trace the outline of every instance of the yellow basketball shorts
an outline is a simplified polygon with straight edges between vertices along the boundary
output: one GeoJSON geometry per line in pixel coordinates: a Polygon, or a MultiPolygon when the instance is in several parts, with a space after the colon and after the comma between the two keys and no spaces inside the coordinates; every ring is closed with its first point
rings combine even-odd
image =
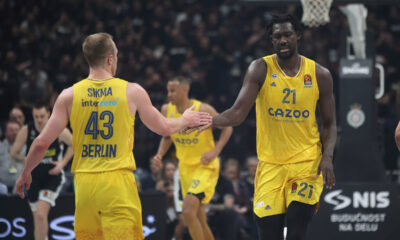
{"type": "Polygon", "coordinates": [[[116,240],[125,239],[140,240],[144,239],[142,225],[141,205],[135,180],[132,171],[126,170],[113,171],[98,173],[76,173],[74,177],[75,185],[75,232],[77,240],[116,240]]]}
{"type": "Polygon", "coordinates": [[[218,180],[219,174],[220,163],[218,158],[217,158],[207,165],[202,165],[201,163],[193,165],[185,164],[180,162],[179,164],[180,184],[181,182],[182,199],[184,199],[187,194],[190,193],[197,195],[197,196],[202,195],[201,203],[204,204],[209,203],[212,198],[214,194],[216,185],[218,180]]]}
{"type": "Polygon", "coordinates": [[[316,176],[319,162],[321,162],[319,160],[280,165],[260,161],[258,165],[255,180],[254,207],[254,212],[258,217],[262,217],[286,213],[287,208],[292,201],[296,201],[307,204],[313,205],[319,202],[319,199],[323,189],[323,181],[322,174],[318,177],[316,176]]]}

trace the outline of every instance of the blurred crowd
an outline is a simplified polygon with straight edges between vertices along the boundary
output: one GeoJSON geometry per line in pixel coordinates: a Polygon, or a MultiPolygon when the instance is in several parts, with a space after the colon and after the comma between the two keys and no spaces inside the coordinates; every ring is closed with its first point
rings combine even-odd
{"type": "MultiPolygon", "coordinates": [[[[258,5],[244,4],[237,0],[142,0],[117,0],[113,1],[99,0],[68,0],[54,1],[44,0],[28,1],[8,0],[0,2],[0,115],[2,144],[12,144],[17,126],[6,124],[9,119],[22,115],[26,118],[21,124],[32,119],[30,109],[35,101],[48,101],[52,106],[61,90],[88,76],[88,67],[81,52],[81,43],[88,34],[99,32],[107,32],[113,35],[119,50],[118,77],[141,84],[148,92],[155,106],[159,108],[166,100],[166,84],[168,79],[179,74],[190,77],[193,81],[190,96],[212,104],[219,112],[231,106],[237,94],[247,67],[252,60],[272,53],[271,43],[265,33],[266,23],[274,13],[289,12],[301,17],[302,10],[300,5],[258,5]]],[[[399,118],[400,107],[400,62],[396,60],[400,53],[400,6],[372,4],[368,6],[367,27],[372,33],[376,46],[376,61],[384,65],[386,78],[385,95],[378,102],[378,125],[380,153],[388,171],[395,172],[398,168],[398,153],[393,140],[393,133],[399,118]]],[[[214,212],[214,221],[221,219],[233,219],[246,231],[238,234],[252,234],[254,230],[249,222],[248,216],[251,206],[252,189],[248,183],[254,177],[248,159],[255,155],[255,116],[254,111],[241,126],[235,128],[231,139],[220,156],[224,164],[219,193],[210,208],[210,214],[214,212]],[[228,209],[233,210],[224,212],[217,209],[228,209]],[[230,218],[230,213],[239,217],[230,218]]],[[[340,32],[346,31],[347,19],[337,8],[333,7],[330,13],[331,23],[318,28],[305,28],[300,43],[300,54],[315,60],[330,70],[336,82],[340,53],[340,32]]],[[[142,190],[157,189],[170,193],[173,189],[171,179],[176,167],[174,152],[170,152],[162,170],[151,166],[149,160],[156,151],[160,137],[147,129],[139,120],[135,122],[135,152],[138,169],[137,174],[142,190]]],[[[72,187],[66,184],[65,191],[72,191],[72,187]]],[[[180,220],[177,216],[171,222],[180,220]]],[[[9,145],[1,145],[1,150],[9,145]]]]}

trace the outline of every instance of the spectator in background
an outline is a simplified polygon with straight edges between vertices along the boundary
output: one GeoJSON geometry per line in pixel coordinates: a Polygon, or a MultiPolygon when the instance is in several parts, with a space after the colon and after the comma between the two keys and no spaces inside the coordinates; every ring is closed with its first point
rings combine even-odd
{"type": "Polygon", "coordinates": [[[9,120],[17,122],[20,126],[21,128],[25,123],[25,116],[22,110],[18,107],[13,107],[9,114],[9,120]]]}
{"type": "MultiPolygon", "coordinates": [[[[237,238],[238,232],[238,214],[234,209],[235,195],[234,188],[232,182],[222,174],[220,174],[216,187],[214,195],[209,205],[209,210],[208,215],[209,219],[209,223],[214,235],[216,240],[226,240],[224,239],[235,240],[239,238],[237,238]]],[[[223,172],[225,171],[226,165],[225,163],[223,172]]]]}
{"type": "Polygon", "coordinates": [[[177,223],[178,219],[175,209],[173,192],[174,190],[174,175],[177,168],[177,164],[171,160],[166,160],[163,166],[162,174],[162,178],[158,181],[156,185],[156,189],[165,192],[166,196],[167,204],[167,211],[166,209],[167,217],[167,227],[166,239],[171,239],[174,234],[174,230],[177,223]]]}
{"type": "Polygon", "coordinates": [[[247,173],[240,179],[239,184],[239,191],[244,201],[241,202],[245,207],[246,205],[247,211],[243,213],[247,223],[247,231],[250,235],[253,240],[258,239],[257,230],[257,226],[254,222],[253,213],[253,207],[254,185],[254,181],[258,163],[258,158],[255,156],[251,156],[246,159],[247,173]]]}
{"type": "Polygon", "coordinates": [[[135,172],[137,173],[141,186],[141,191],[151,191],[156,189],[156,184],[162,177],[162,165],[156,164],[152,157],[150,160],[150,171],[149,173],[146,169],[138,168],[135,172]]]}
{"type": "Polygon", "coordinates": [[[156,184],[156,188],[157,190],[161,190],[165,189],[165,186],[169,186],[172,185],[173,187],[174,179],[174,174],[177,168],[177,164],[174,161],[170,160],[166,160],[164,164],[163,165],[162,174],[162,178],[158,180],[156,184]]]}
{"type": "MultiPolygon", "coordinates": [[[[18,122],[12,121],[8,121],[5,126],[5,139],[0,142],[0,183],[6,184],[8,193],[14,192],[14,188],[15,182],[18,176],[19,176],[24,165],[23,163],[16,162],[10,159],[10,152],[13,144],[14,144],[17,134],[21,127],[18,122]]],[[[21,149],[20,154],[24,154],[26,150],[25,146],[21,149]]]]}
{"type": "MultiPolygon", "coordinates": [[[[8,121],[16,122],[21,128],[25,123],[25,116],[22,110],[18,107],[13,107],[9,113],[9,117],[8,121]]],[[[0,138],[3,139],[5,133],[6,123],[8,122],[4,122],[0,121],[0,138]]]]}
{"type": "Polygon", "coordinates": [[[49,99],[49,91],[46,78],[40,77],[42,74],[35,68],[30,70],[26,70],[27,81],[22,83],[19,91],[20,97],[20,101],[22,106],[32,109],[33,103],[38,102],[47,102],[49,99]]]}
{"type": "Polygon", "coordinates": [[[245,239],[249,238],[249,232],[250,227],[246,217],[246,215],[249,211],[251,209],[250,204],[250,197],[249,190],[246,185],[241,181],[241,177],[239,169],[239,163],[237,159],[232,158],[227,160],[223,173],[223,175],[231,181],[233,185],[235,194],[235,202],[234,209],[237,213],[238,226],[240,230],[238,237],[240,239],[245,239]]]}

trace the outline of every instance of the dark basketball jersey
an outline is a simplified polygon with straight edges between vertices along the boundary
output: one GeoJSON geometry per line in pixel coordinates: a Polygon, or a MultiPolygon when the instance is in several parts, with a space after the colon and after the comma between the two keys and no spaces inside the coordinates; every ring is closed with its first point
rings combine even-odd
{"type": "MultiPolygon", "coordinates": [[[[49,163],[53,161],[59,161],[61,157],[61,145],[58,140],[57,138],[49,147],[44,156],[44,157],[41,162],[44,163],[49,163]]],[[[27,124],[28,129],[28,133],[26,145],[27,147],[27,152],[25,153],[28,153],[33,142],[35,138],[39,135],[39,131],[35,128],[34,123],[35,122],[31,122],[27,124]]]]}

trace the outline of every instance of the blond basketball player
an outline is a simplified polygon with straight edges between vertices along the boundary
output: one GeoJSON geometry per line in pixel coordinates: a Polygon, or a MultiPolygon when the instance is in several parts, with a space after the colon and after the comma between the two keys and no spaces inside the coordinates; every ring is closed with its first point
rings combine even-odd
{"type": "Polygon", "coordinates": [[[143,239],[141,208],[134,176],[132,172],[135,168],[135,162],[132,152],[134,140],[134,123],[136,111],[147,127],[161,135],[169,135],[187,126],[193,126],[207,124],[212,120],[208,113],[193,112],[194,105],[183,113],[182,117],[175,119],[167,119],[158,111],[154,108],[146,91],[137,84],[114,77],[116,72],[118,59],[118,51],[111,35],[104,33],[97,33],[87,37],[82,46],[84,55],[89,65],[89,76],[61,93],[56,102],[51,116],[47,124],[38,137],[33,142],[27,157],[27,162],[16,184],[18,194],[23,198],[25,197],[23,190],[24,186],[29,189],[32,180],[31,175],[32,170],[38,165],[48,147],[66,126],[69,119],[73,132],[73,139],[74,157],[71,170],[74,174],[76,210],[74,227],[77,239],[130,239],[139,240],[143,239]]]}

